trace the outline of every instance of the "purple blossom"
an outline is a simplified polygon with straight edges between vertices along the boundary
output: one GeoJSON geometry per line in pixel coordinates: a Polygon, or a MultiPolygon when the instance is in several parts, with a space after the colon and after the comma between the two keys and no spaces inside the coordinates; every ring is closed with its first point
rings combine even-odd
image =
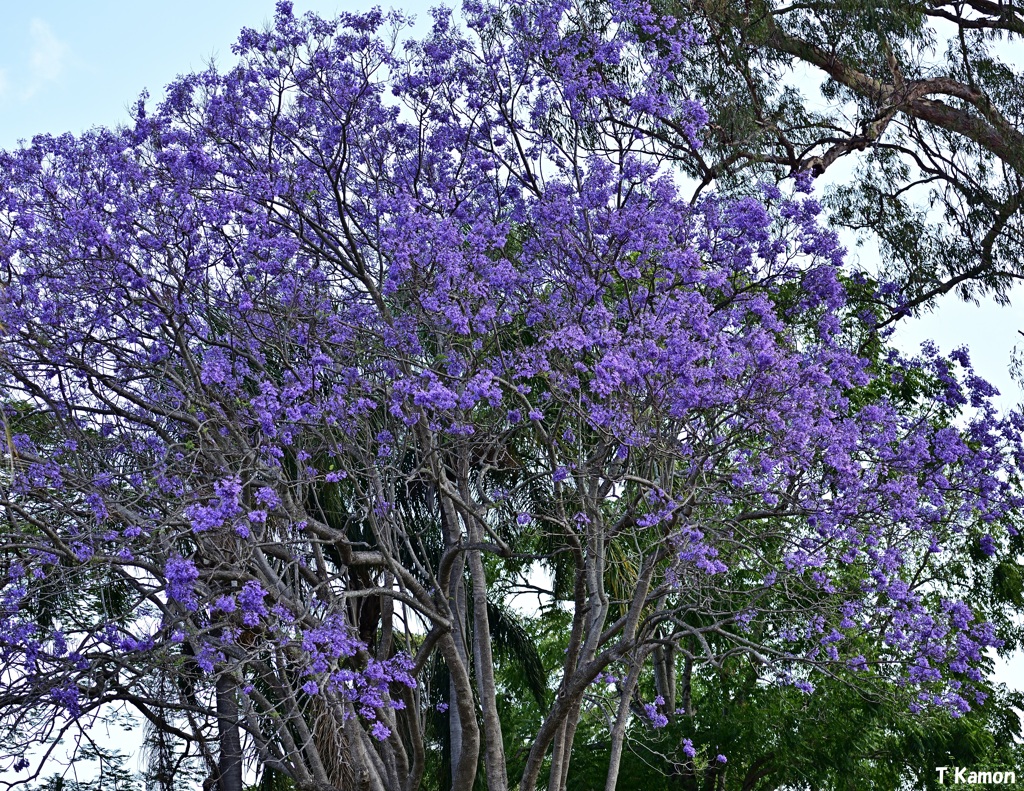
{"type": "Polygon", "coordinates": [[[243,623],[249,626],[257,626],[261,619],[267,617],[267,610],[264,600],[268,593],[258,581],[250,580],[245,583],[236,598],[239,607],[243,614],[243,623]]]}
{"type": "Polygon", "coordinates": [[[268,510],[274,510],[280,507],[281,500],[276,491],[269,487],[260,487],[255,494],[257,501],[265,505],[268,510]]]}
{"type": "Polygon", "coordinates": [[[223,527],[228,522],[242,513],[242,508],[239,500],[241,493],[241,482],[236,478],[225,479],[214,483],[214,497],[205,505],[196,504],[188,507],[185,513],[191,522],[193,531],[199,533],[217,529],[223,527]]]}
{"type": "Polygon", "coordinates": [[[668,725],[668,717],[659,711],[659,707],[664,705],[665,702],[663,696],[657,696],[652,703],[642,704],[648,721],[653,728],[659,729],[668,725]]]}
{"type": "Polygon", "coordinates": [[[62,708],[66,713],[68,717],[74,718],[78,716],[81,710],[80,708],[79,691],[76,685],[66,685],[52,690],[50,694],[52,700],[62,708]]]}
{"type": "Polygon", "coordinates": [[[199,577],[199,573],[194,563],[190,560],[177,556],[168,559],[164,568],[164,573],[167,581],[166,585],[167,595],[169,599],[179,602],[189,610],[195,610],[197,606],[194,588],[195,583],[199,577]]]}

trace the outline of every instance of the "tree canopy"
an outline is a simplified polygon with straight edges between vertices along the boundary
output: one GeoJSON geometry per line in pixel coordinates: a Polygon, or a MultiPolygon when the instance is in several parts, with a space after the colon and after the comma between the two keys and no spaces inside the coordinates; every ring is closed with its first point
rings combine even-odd
{"type": "Polygon", "coordinates": [[[772,0],[666,1],[663,7],[694,27],[705,45],[691,50],[683,83],[703,101],[710,115],[699,150],[676,147],[686,170],[704,186],[740,188],[765,172],[777,177],[807,170],[820,174],[850,157],[853,175],[842,178],[828,197],[834,223],[879,242],[884,258],[877,265],[894,288],[879,301],[887,307],[882,321],[892,321],[908,312],[931,307],[949,291],[971,299],[989,297],[1005,303],[1022,273],[1024,170],[1024,56],[1024,16],[1018,3],[997,1],[813,0],[795,3],[772,0]],[[820,97],[807,82],[820,83],[820,97]]]}
{"type": "Polygon", "coordinates": [[[904,357],[886,345],[886,283],[846,267],[805,168],[786,182],[752,178],[745,191],[687,191],[679,152],[717,146],[710,101],[684,88],[710,39],[666,9],[631,0],[597,4],[542,0],[434,11],[432,31],[420,41],[402,39],[400,14],[297,15],[282,1],[268,30],[241,32],[234,67],[182,76],[155,107],[140,99],[129,127],[50,137],[0,155],[0,377],[6,434],[0,536],[0,784],[37,781],[58,740],[128,709],[147,722],[154,785],[173,789],[180,771],[202,772],[219,791],[240,791],[248,773],[267,789],[568,789],[591,769],[584,746],[601,741],[600,784],[613,791],[630,746],[678,738],[664,773],[711,788],[757,775],[755,747],[695,719],[692,705],[722,706],[724,726],[753,698],[784,719],[816,700],[856,701],[879,740],[963,717],[964,733],[1014,733],[986,677],[988,651],[1016,638],[1008,608],[1020,605],[1021,415],[999,416],[964,350],[904,357]]]}

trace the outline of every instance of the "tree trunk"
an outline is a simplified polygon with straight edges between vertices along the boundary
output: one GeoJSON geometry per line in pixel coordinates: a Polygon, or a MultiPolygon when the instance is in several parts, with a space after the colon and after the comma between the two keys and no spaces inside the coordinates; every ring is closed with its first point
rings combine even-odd
{"type": "Polygon", "coordinates": [[[692,681],[693,659],[692,654],[688,652],[684,659],[682,699],[682,709],[685,716],[690,717],[694,715],[692,704],[692,681]]]}
{"type": "Polygon", "coordinates": [[[552,761],[549,779],[548,791],[565,791],[573,745],[583,698],[578,698],[570,709],[568,715],[554,740],[552,752],[552,761]]]}
{"type": "MultiPolygon", "coordinates": [[[[456,562],[453,574],[453,591],[450,597],[450,605],[452,610],[454,625],[452,637],[456,654],[464,672],[468,674],[469,661],[465,641],[466,609],[466,598],[463,578],[464,558],[460,557],[456,562]]],[[[446,662],[449,668],[449,709],[450,761],[453,784],[453,791],[457,788],[455,783],[456,767],[463,761],[463,718],[459,715],[460,691],[454,682],[456,670],[452,665],[452,661],[446,656],[446,662]]]]}
{"type": "Polygon", "coordinates": [[[605,791],[615,791],[618,777],[626,730],[630,712],[630,706],[643,664],[645,658],[641,655],[634,663],[621,688],[621,696],[616,719],[611,732],[611,745],[608,774],[606,778],[605,791]]]}
{"type": "Polygon", "coordinates": [[[219,747],[217,791],[243,791],[242,760],[239,725],[238,705],[236,698],[236,682],[230,675],[224,674],[218,677],[216,684],[216,702],[218,722],[219,747]]]}
{"type": "MultiPolygon", "coordinates": [[[[481,551],[475,549],[469,553],[469,564],[473,595],[473,641],[477,690],[483,712],[483,719],[485,747],[484,756],[488,791],[507,791],[508,785],[501,725],[497,709],[493,659],[486,600],[487,582],[481,551]]],[[[476,535],[477,541],[483,537],[476,535]]]]}
{"type": "Polygon", "coordinates": [[[452,791],[471,791],[475,781],[479,757],[480,737],[472,686],[467,665],[460,654],[453,636],[449,634],[444,636],[439,643],[439,648],[449,668],[452,706],[449,710],[449,722],[457,721],[457,725],[452,724],[453,735],[457,726],[460,742],[457,760],[453,744],[452,773],[452,791]]]}
{"type": "Polygon", "coordinates": [[[654,677],[656,693],[665,700],[663,710],[671,716],[676,709],[675,649],[671,646],[666,647],[659,645],[654,650],[654,677]]]}

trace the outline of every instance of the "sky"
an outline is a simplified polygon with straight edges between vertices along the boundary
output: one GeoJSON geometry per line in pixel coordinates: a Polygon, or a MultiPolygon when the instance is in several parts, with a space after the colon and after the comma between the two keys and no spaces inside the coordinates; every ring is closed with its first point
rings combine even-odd
{"type": "MultiPolygon", "coordinates": [[[[175,76],[204,68],[211,60],[223,65],[232,61],[231,46],[242,27],[260,27],[274,16],[274,0],[47,0],[0,0],[0,148],[8,148],[41,132],[80,132],[94,125],[111,125],[127,119],[127,109],[144,89],[156,97],[175,76]]],[[[370,0],[296,0],[296,11],[314,11],[325,16],[368,9],[370,0]]],[[[424,18],[431,3],[421,0],[401,3],[404,10],[424,18]]]]}
{"type": "MultiPolygon", "coordinates": [[[[242,27],[260,27],[273,16],[274,0],[33,0],[0,0],[0,148],[11,148],[39,133],[81,132],[93,126],[109,126],[128,121],[128,108],[144,89],[156,99],[174,76],[203,68],[212,60],[224,66],[232,62],[231,45],[242,27]]],[[[1008,374],[1011,356],[1018,343],[1024,350],[1024,318],[1017,307],[1000,307],[989,302],[973,306],[948,297],[938,309],[916,320],[903,322],[895,339],[898,346],[913,352],[924,339],[933,339],[946,351],[966,344],[978,371],[1001,390],[1000,407],[1010,409],[1024,401],[1024,393],[1008,374]]],[[[311,10],[325,16],[368,9],[369,0],[295,0],[296,11],[311,10]]],[[[1024,659],[1017,657],[1009,663],[999,662],[998,676],[1012,686],[1024,689],[1024,659]]],[[[857,249],[850,238],[850,261],[871,270],[877,251],[870,245],[857,249]]],[[[421,24],[434,0],[408,0],[400,5],[403,11],[417,15],[421,24]]]]}

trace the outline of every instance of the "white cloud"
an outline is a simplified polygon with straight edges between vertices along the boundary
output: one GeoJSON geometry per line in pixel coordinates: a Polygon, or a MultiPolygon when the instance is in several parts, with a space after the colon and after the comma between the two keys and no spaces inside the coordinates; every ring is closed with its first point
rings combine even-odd
{"type": "Polygon", "coordinates": [[[44,20],[34,17],[30,23],[29,79],[24,92],[24,97],[28,98],[39,90],[44,84],[57,80],[64,71],[68,49],[67,45],[56,36],[44,20]]]}

